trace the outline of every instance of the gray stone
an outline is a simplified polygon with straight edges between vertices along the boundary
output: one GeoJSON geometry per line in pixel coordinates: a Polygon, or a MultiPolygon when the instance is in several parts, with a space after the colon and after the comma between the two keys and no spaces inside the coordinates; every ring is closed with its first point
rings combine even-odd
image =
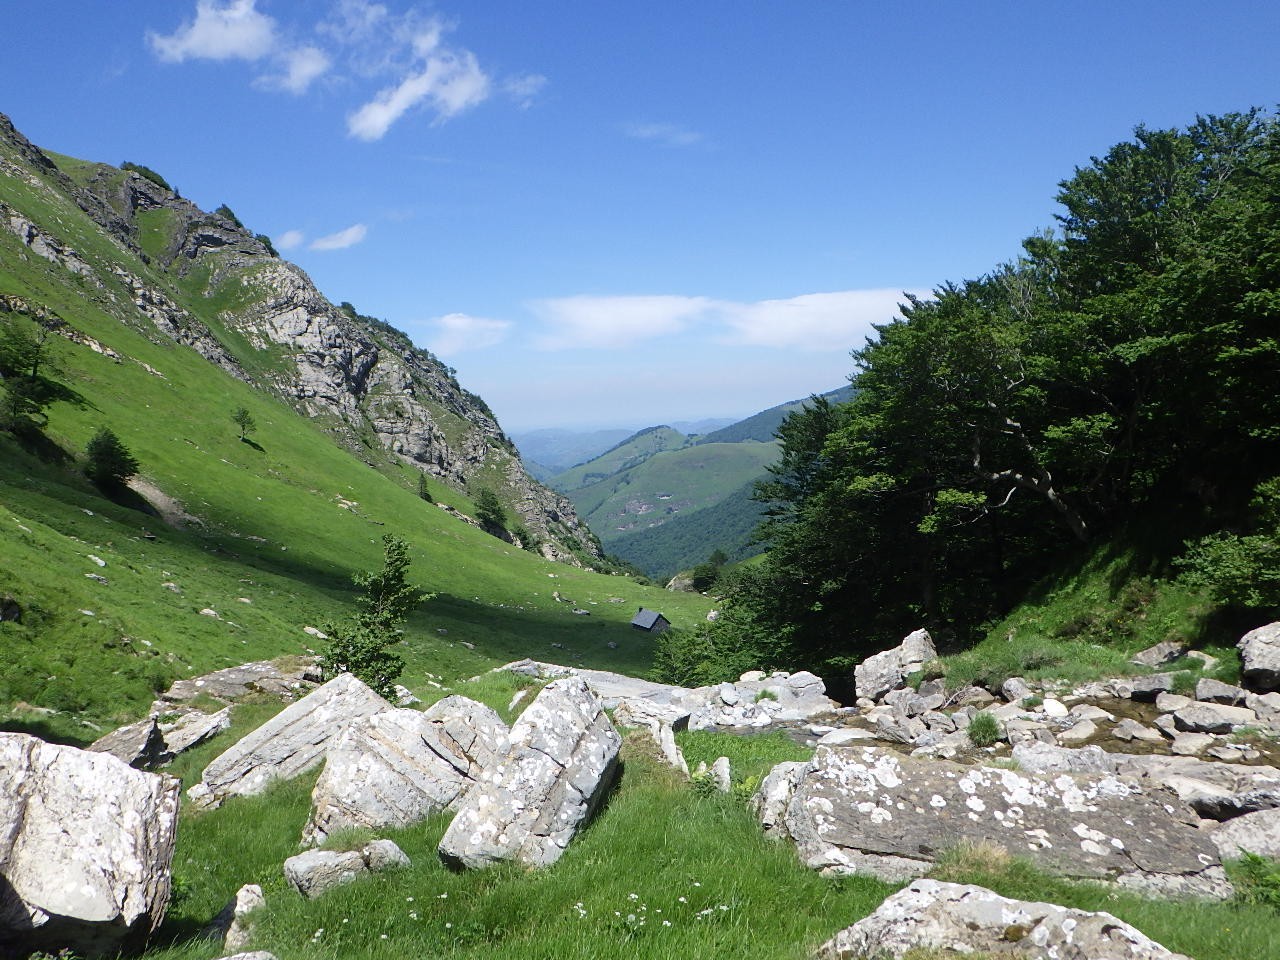
{"type": "Polygon", "coordinates": [[[1172,692],[1174,681],[1174,673],[1159,673],[1146,676],[1135,677],[1130,679],[1131,689],[1130,696],[1133,700],[1145,702],[1154,702],[1159,694],[1172,692]]]}
{"type": "Polygon", "coordinates": [[[1191,705],[1196,701],[1192,698],[1172,693],[1161,693],[1157,695],[1155,702],[1156,709],[1163,713],[1170,713],[1191,705]]]}
{"type": "Polygon", "coordinates": [[[1041,868],[1067,877],[1106,880],[1158,893],[1222,898],[1232,894],[1213,844],[1196,827],[1197,819],[1159,786],[1108,775],[1038,774],[906,757],[874,747],[820,747],[799,777],[781,821],[805,865],[833,874],[867,872],[894,882],[926,873],[941,852],[963,842],[998,842],[1013,853],[1028,856],[1041,868]]]}
{"type": "Polygon", "coordinates": [[[1040,708],[1046,716],[1056,719],[1066,718],[1069,714],[1067,707],[1059,700],[1052,698],[1046,698],[1042,703],[1040,708]]]}
{"type": "Polygon", "coordinates": [[[221,940],[225,950],[239,951],[249,944],[252,934],[251,913],[265,904],[265,899],[260,886],[256,884],[248,884],[240,888],[234,898],[227,905],[201,933],[204,938],[215,938],[221,940]]]}
{"type": "Polygon", "coordinates": [[[1127,718],[1117,723],[1112,730],[1112,734],[1115,738],[1126,741],[1139,740],[1158,743],[1164,741],[1164,737],[1157,731],[1134,720],[1127,718]]]}
{"type": "Polygon", "coordinates": [[[159,729],[164,738],[165,757],[163,762],[167,762],[184,752],[202,744],[231,727],[231,715],[230,706],[211,714],[196,710],[184,710],[171,720],[165,720],[163,714],[156,718],[159,729]]]}
{"type": "Polygon", "coordinates": [[[1096,735],[1098,731],[1096,724],[1090,720],[1080,720],[1067,730],[1060,732],[1057,736],[1058,741],[1065,746],[1078,746],[1096,735]]]}
{"type": "Polygon", "coordinates": [[[1254,692],[1265,692],[1280,688],[1280,620],[1258,628],[1243,635],[1236,645],[1241,651],[1243,666],[1243,684],[1254,692]]]}
{"type": "Polygon", "coordinates": [[[52,744],[26,734],[0,733],[0,956],[12,950],[56,952],[65,948],[81,954],[111,953],[139,947],[164,917],[170,893],[170,867],[177,824],[180,784],[174,778],[138,771],[111,755],[52,744]]]}
{"type": "Polygon", "coordinates": [[[1246,693],[1242,688],[1211,678],[1202,677],[1197,682],[1195,700],[1222,704],[1237,705],[1245,703],[1246,693]]]}
{"type": "Polygon", "coordinates": [[[91,751],[107,753],[137,769],[150,769],[159,765],[167,759],[167,751],[164,737],[154,718],[148,717],[143,720],[123,726],[92,743],[87,749],[91,751]]]}
{"type": "Polygon", "coordinates": [[[534,867],[554,864],[603,798],[613,780],[621,739],[608,719],[600,701],[581,677],[569,677],[549,683],[512,726],[507,752],[492,769],[485,771],[479,784],[469,792],[439,844],[439,854],[450,867],[475,868],[510,860],[534,867]]]}
{"type": "Polygon", "coordinates": [[[227,702],[235,702],[250,694],[258,693],[290,698],[311,691],[320,678],[313,661],[305,660],[293,666],[284,667],[272,661],[259,661],[223,669],[203,676],[176,681],[160,698],[171,703],[185,702],[200,696],[208,696],[227,702]]]}
{"type": "Polygon", "coordinates": [[[718,790],[723,793],[731,793],[732,786],[730,762],[728,758],[721,756],[713,763],[710,769],[710,775],[718,790]]]}
{"type": "Polygon", "coordinates": [[[1196,733],[1230,733],[1233,727],[1255,722],[1257,718],[1254,712],[1246,708],[1196,702],[1173,713],[1174,722],[1178,730],[1196,733]]]}
{"type": "Polygon", "coordinates": [[[308,899],[314,899],[335,886],[351,882],[367,872],[378,872],[410,866],[409,858],[391,841],[383,839],[372,841],[359,850],[344,851],[310,850],[287,859],[282,867],[287,883],[308,899]]]}
{"type": "Polygon", "coordinates": [[[207,809],[217,807],[229,796],[258,794],[276,779],[290,779],[314,767],[350,722],[363,717],[393,709],[390,704],[351,674],[342,674],[286,708],[212,761],[203,773],[201,781],[188,791],[188,798],[195,806],[207,809]]]}
{"type": "Polygon", "coordinates": [[[1133,664],[1150,668],[1156,668],[1179,659],[1186,654],[1188,648],[1185,643],[1174,641],[1163,641],[1143,650],[1129,660],[1133,664]]]}
{"type": "Polygon", "coordinates": [[[1212,734],[1188,732],[1176,735],[1170,746],[1171,752],[1176,755],[1185,756],[1194,756],[1202,753],[1213,745],[1217,741],[1212,734]]]}
{"type": "Polygon", "coordinates": [[[927,732],[928,728],[924,722],[917,718],[899,714],[878,717],[875,722],[875,733],[878,738],[887,741],[905,744],[913,743],[927,732]]]}
{"type": "Polygon", "coordinates": [[[219,960],[277,960],[275,955],[266,951],[250,951],[219,958],[219,960]]]}
{"type": "Polygon", "coordinates": [[[869,730],[858,728],[847,727],[845,728],[838,728],[825,735],[818,741],[819,745],[837,746],[862,741],[876,739],[876,734],[869,730]]]}
{"type": "Polygon", "coordinates": [[[1103,708],[1090,704],[1077,704],[1070,709],[1070,715],[1078,720],[1103,721],[1109,722],[1114,720],[1114,715],[1103,708]]]}
{"type": "Polygon", "coordinates": [[[910,633],[899,646],[883,651],[865,659],[855,667],[855,687],[857,696],[877,701],[891,690],[901,686],[907,675],[922,669],[925,664],[937,656],[936,649],[928,632],[922,629],[910,633]]]}
{"type": "Polygon", "coordinates": [[[1012,756],[1022,770],[1031,773],[1053,773],[1116,774],[1118,765],[1112,756],[1096,745],[1075,749],[1036,742],[1018,744],[1013,748],[1012,756]]]}
{"type": "Polygon", "coordinates": [[[817,950],[817,960],[863,960],[870,957],[895,960],[915,951],[953,955],[976,954],[1044,960],[1186,960],[1185,956],[1173,953],[1128,924],[1105,912],[1090,912],[1046,903],[1011,900],[982,887],[921,879],[886,899],[872,914],[839,933],[817,950]]]}
{"type": "Polygon", "coordinates": [[[664,760],[673,768],[687,777],[689,773],[687,762],[680,747],[675,741],[674,732],[670,724],[662,723],[657,726],[656,741],[663,755],[664,760]]]}
{"type": "Polygon", "coordinates": [[[331,833],[346,828],[406,827],[446,809],[455,809],[484,770],[491,768],[502,754],[509,729],[494,710],[465,697],[455,695],[445,698],[424,712],[398,708],[353,720],[330,746],[322,773],[312,792],[312,814],[303,834],[303,844],[321,844],[331,833]]]}
{"type": "Polygon", "coordinates": [[[1271,808],[1243,815],[1224,822],[1213,831],[1211,838],[1218,848],[1223,860],[1240,859],[1244,852],[1272,859],[1280,859],[1280,808],[1271,808]]]}
{"type": "Polygon", "coordinates": [[[1022,701],[1035,694],[1033,690],[1022,677],[1012,677],[1005,680],[1001,688],[1001,694],[1008,703],[1021,705],[1022,701]]]}

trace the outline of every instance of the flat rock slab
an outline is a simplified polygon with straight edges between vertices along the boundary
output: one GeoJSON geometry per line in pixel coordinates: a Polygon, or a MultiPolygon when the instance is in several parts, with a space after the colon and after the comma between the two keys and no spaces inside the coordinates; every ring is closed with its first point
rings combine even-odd
{"type": "Polygon", "coordinates": [[[596,696],[581,676],[571,676],[548,684],[513,725],[505,754],[468,793],[438,847],[441,858],[454,868],[477,868],[508,860],[536,867],[554,863],[603,798],[613,779],[621,739],[596,696]]]}
{"type": "Polygon", "coordinates": [[[509,730],[496,711],[462,696],[449,696],[424,712],[398,708],[358,719],[347,726],[328,751],[325,767],[314,789],[312,815],[303,833],[303,844],[318,844],[335,831],[344,828],[407,827],[443,810],[455,808],[484,770],[492,767],[502,755],[509,730]]]}
{"type": "Polygon", "coordinates": [[[154,717],[147,718],[121,727],[103,736],[89,746],[87,750],[110,754],[130,766],[141,770],[150,769],[163,763],[168,755],[163,734],[154,717]]]}
{"type": "Polygon", "coordinates": [[[188,799],[198,807],[209,809],[219,806],[227,797],[257,795],[273,781],[295,777],[316,765],[348,724],[355,720],[394,708],[365,684],[350,674],[342,674],[288,707],[242,739],[210,763],[203,773],[201,781],[188,791],[188,799]]]}
{"type": "Polygon", "coordinates": [[[313,662],[305,662],[294,668],[285,668],[271,661],[259,661],[219,670],[203,676],[176,681],[160,698],[165,701],[179,704],[205,695],[231,704],[252,693],[263,693],[275,696],[291,697],[306,693],[318,686],[319,674],[313,662]]]}
{"type": "Polygon", "coordinates": [[[66,948],[81,954],[111,953],[139,946],[163,918],[170,894],[170,866],[177,825],[180,785],[176,779],[135,770],[109,754],[50,744],[29,735],[0,733],[0,956],[14,948],[25,953],[38,948],[51,952],[66,948]]]}
{"type": "Polygon", "coordinates": [[[901,958],[913,951],[938,951],[952,957],[975,953],[987,956],[1032,958],[1043,960],[1189,960],[1183,955],[1174,953],[1109,913],[1085,911],[1047,903],[1012,900],[983,887],[920,879],[885,900],[871,915],[839,933],[818,950],[817,960],[863,960],[867,958],[901,958]]]}
{"type": "Polygon", "coordinates": [[[866,872],[894,882],[925,874],[942,852],[962,842],[997,842],[1015,855],[1028,856],[1045,870],[1068,877],[1111,881],[1163,895],[1230,896],[1232,891],[1221,868],[1216,846],[1195,827],[1196,818],[1165,789],[1110,775],[1035,774],[910,757],[875,747],[820,747],[798,777],[792,767],[783,768],[782,777],[797,781],[779,817],[780,788],[766,780],[760,793],[770,795],[774,832],[792,837],[805,864],[832,874],[866,872]]]}

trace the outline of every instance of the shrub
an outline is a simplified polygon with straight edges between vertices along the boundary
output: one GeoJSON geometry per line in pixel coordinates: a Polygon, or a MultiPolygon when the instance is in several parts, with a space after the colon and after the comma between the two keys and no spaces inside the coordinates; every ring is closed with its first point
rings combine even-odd
{"type": "Polygon", "coordinates": [[[84,471],[97,486],[108,489],[122,486],[137,473],[139,464],[110,428],[102,427],[86,445],[87,464],[84,471]]]}
{"type": "Polygon", "coordinates": [[[351,622],[338,625],[327,623],[322,630],[330,637],[328,650],[322,658],[321,666],[327,679],[348,671],[385,697],[394,697],[394,686],[404,667],[404,660],[389,648],[400,640],[399,627],[417,604],[431,596],[408,584],[404,576],[408,565],[407,546],[403,540],[389,534],[384,536],[384,566],[380,572],[358,574],[353,578],[356,585],[364,589],[364,594],[356,600],[361,608],[351,622]]]}
{"type": "Polygon", "coordinates": [[[143,165],[126,161],[121,163],[120,169],[136,173],[163,188],[175,192],[169,183],[157,172],[143,165]]]}
{"type": "Polygon", "coordinates": [[[234,410],[231,416],[232,419],[239,429],[240,433],[240,440],[244,441],[248,435],[256,430],[256,422],[247,408],[240,406],[234,410]]]}
{"type": "Polygon", "coordinates": [[[478,492],[475,502],[476,518],[487,532],[493,533],[505,529],[506,519],[505,511],[500,500],[495,492],[488,488],[481,488],[478,492]]]}
{"type": "Polygon", "coordinates": [[[1000,727],[996,718],[988,712],[980,711],[972,719],[967,729],[969,740],[975,747],[989,747],[1001,739],[1000,727]]]}

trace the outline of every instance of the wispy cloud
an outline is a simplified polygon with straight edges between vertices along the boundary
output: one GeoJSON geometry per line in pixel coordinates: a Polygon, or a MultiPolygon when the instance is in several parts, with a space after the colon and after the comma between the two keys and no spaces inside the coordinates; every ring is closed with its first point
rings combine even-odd
{"type": "Polygon", "coordinates": [[[344,249],[356,245],[365,239],[367,232],[367,227],[363,224],[355,224],[343,230],[315,239],[308,248],[315,251],[328,251],[344,249]]]}
{"type": "Polygon", "coordinates": [[[653,338],[678,333],[712,309],[716,302],[707,298],[670,295],[638,296],[581,296],[536,301],[529,306],[544,323],[547,329],[535,342],[542,349],[591,348],[611,349],[628,346],[653,338]]]}
{"type": "MultiPolygon", "coordinates": [[[[537,301],[529,305],[545,329],[533,340],[538,349],[618,349],[661,337],[671,337],[695,329],[722,345],[809,351],[845,351],[860,346],[872,330],[872,324],[889,322],[897,313],[897,304],[905,299],[903,291],[893,288],[809,294],[786,299],[740,302],[692,296],[578,296],[537,301]]],[[[929,291],[911,291],[927,298],[929,291]]]]}
{"type": "Polygon", "coordinates": [[[290,250],[299,247],[304,241],[305,237],[302,231],[294,229],[285,231],[273,240],[273,245],[279,250],[290,250]]]}
{"type": "Polygon", "coordinates": [[[509,78],[503,82],[502,89],[504,93],[523,109],[530,107],[549,81],[547,77],[539,74],[526,74],[509,78]]]}
{"type": "Polygon", "coordinates": [[[306,92],[313,82],[328,72],[332,66],[332,61],[328,54],[316,46],[308,45],[282,52],[278,57],[281,72],[261,76],[255,81],[256,85],[281,90],[300,95],[306,92]]]}
{"type": "Polygon", "coordinates": [[[625,135],[634,139],[656,142],[667,146],[684,147],[690,146],[703,142],[705,138],[702,133],[669,123],[629,123],[622,126],[625,135]]]}
{"type": "Polygon", "coordinates": [[[147,40],[161,60],[179,63],[191,58],[220,60],[237,59],[256,61],[271,53],[277,41],[275,20],[255,9],[255,0],[228,0],[223,5],[214,0],[197,0],[195,17],[167,36],[148,31],[147,40]]]}
{"type": "Polygon", "coordinates": [[[431,332],[427,339],[428,349],[441,356],[449,357],[470,350],[477,350],[496,345],[506,339],[512,325],[509,321],[477,317],[460,313],[453,313],[429,321],[427,325],[431,332]]]}
{"type": "Polygon", "coordinates": [[[443,26],[439,21],[433,21],[413,38],[416,66],[395,85],[384,89],[348,117],[348,133],[355,138],[369,141],[381,139],[395,122],[416,106],[425,103],[435,112],[437,123],[448,119],[484,101],[490,95],[491,81],[470,51],[450,48],[442,42],[443,26]]]}

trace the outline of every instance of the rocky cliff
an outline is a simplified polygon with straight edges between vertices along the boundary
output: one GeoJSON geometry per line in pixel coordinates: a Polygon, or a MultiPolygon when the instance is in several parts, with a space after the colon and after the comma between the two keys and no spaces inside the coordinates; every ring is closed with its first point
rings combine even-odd
{"type": "Polygon", "coordinates": [[[568,500],[531,479],[515,449],[482,399],[461,387],[450,369],[391,326],[325,299],[301,268],[278,257],[267,238],[249,232],[226,206],[211,214],[180,196],[151,171],[78,162],[59,164],[28,141],[0,114],[0,169],[20,178],[36,195],[55,192],[70,198],[102,232],[100,237],[69,236],[61,219],[41,220],[39,203],[11,205],[0,201],[0,228],[14,233],[32,253],[61,266],[111,315],[151,337],[162,336],[190,347],[231,375],[277,395],[331,431],[337,441],[372,465],[397,460],[462,490],[494,489],[550,559],[588,564],[600,557],[599,545],[568,500]]]}

